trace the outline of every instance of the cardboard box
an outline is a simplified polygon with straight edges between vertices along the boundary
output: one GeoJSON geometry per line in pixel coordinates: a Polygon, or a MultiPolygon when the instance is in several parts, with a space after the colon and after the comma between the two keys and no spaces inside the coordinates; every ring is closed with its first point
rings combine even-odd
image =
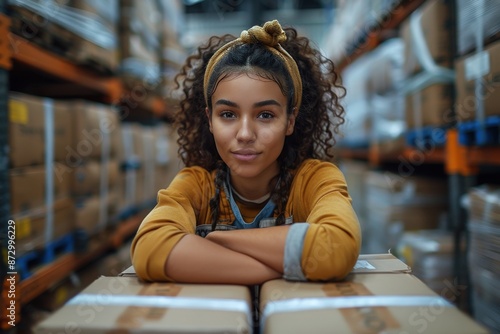
{"type": "Polygon", "coordinates": [[[252,329],[251,314],[251,301],[249,289],[245,286],[229,285],[180,284],[168,283],[142,283],[135,278],[125,277],[100,277],[83,291],[50,317],[35,326],[34,333],[40,334],[60,332],[68,329],[68,326],[82,334],[89,333],[95,334],[117,332],[169,333],[251,333],[252,329]]]}
{"type": "Polygon", "coordinates": [[[111,190],[118,181],[120,171],[119,170],[119,162],[115,159],[109,159],[106,164],[98,160],[87,160],[82,164],[72,169],[71,170],[71,193],[75,196],[93,196],[101,194],[101,180],[104,176],[107,180],[106,185],[106,189],[111,190]]]}
{"type": "MultiPolygon", "coordinates": [[[[452,64],[452,29],[454,28],[452,18],[452,12],[447,4],[447,0],[430,0],[423,4],[421,8],[421,20],[419,26],[425,39],[425,46],[436,64],[444,67],[451,68],[452,64]]],[[[415,40],[412,34],[410,27],[411,16],[401,24],[401,35],[405,45],[403,71],[408,76],[419,72],[423,70],[422,66],[419,62],[416,53],[421,52],[420,47],[416,50],[414,44],[415,40]]],[[[419,12],[415,12],[414,15],[419,12]]]]}
{"type": "Polygon", "coordinates": [[[453,86],[445,84],[435,84],[408,95],[405,99],[406,107],[406,118],[407,128],[411,129],[415,128],[419,128],[423,126],[442,126],[447,124],[452,121],[450,112],[453,102],[453,86]]]}
{"type": "Polygon", "coordinates": [[[476,79],[480,79],[480,85],[482,92],[477,98],[482,99],[484,106],[484,116],[500,115],[500,79],[500,40],[485,48],[483,52],[463,57],[457,61],[455,66],[456,72],[456,99],[455,103],[457,116],[459,121],[463,121],[475,119],[477,114],[476,109],[476,79]]]}
{"type": "Polygon", "coordinates": [[[260,294],[261,334],[300,333],[454,333],[458,334],[487,333],[489,332],[441,296],[435,293],[419,280],[411,274],[379,273],[375,274],[351,274],[344,281],[323,283],[293,282],[278,279],[263,283],[260,294]]]}
{"type": "Polygon", "coordinates": [[[121,59],[134,58],[148,63],[159,64],[161,49],[160,33],[161,29],[160,20],[158,13],[159,9],[156,2],[146,2],[135,0],[120,0],[121,13],[120,22],[120,30],[119,43],[121,50],[121,59]]]}
{"type": "MultiPolygon", "coordinates": [[[[16,222],[16,255],[20,256],[26,252],[42,248],[46,245],[45,233],[47,226],[47,210],[43,207],[39,207],[38,209],[25,213],[14,215],[12,219],[16,222]]],[[[74,228],[74,214],[75,212],[73,200],[66,198],[55,201],[53,207],[53,231],[51,240],[49,242],[73,232],[74,228]]]]}
{"type": "Polygon", "coordinates": [[[414,166],[409,162],[405,162],[409,165],[404,165],[402,160],[400,167],[400,174],[372,171],[368,172],[366,179],[367,221],[369,252],[384,252],[396,246],[404,231],[412,230],[437,228],[444,223],[448,209],[448,195],[447,180],[439,178],[412,175],[414,166]]]}
{"type": "MultiPolygon", "coordinates": [[[[54,161],[64,162],[66,157],[66,149],[71,137],[70,117],[66,109],[61,107],[53,100],[30,95],[13,92],[9,92],[9,144],[10,148],[9,153],[9,160],[11,168],[33,165],[43,165],[45,162],[46,146],[45,137],[46,132],[45,119],[45,101],[52,101],[53,121],[53,141],[54,139],[53,153],[54,161]]],[[[48,109],[51,104],[47,104],[48,109]]]]}
{"type": "Polygon", "coordinates": [[[70,144],[67,151],[66,163],[71,167],[75,167],[80,165],[86,161],[91,159],[102,160],[103,151],[108,153],[108,158],[114,157],[120,149],[121,142],[120,133],[120,120],[116,111],[113,107],[106,105],[84,100],[65,100],[57,102],[62,108],[66,108],[71,117],[71,123],[72,135],[70,144]]]}
{"type": "Polygon", "coordinates": [[[500,20],[498,20],[500,13],[500,2],[495,0],[480,1],[460,0],[456,0],[456,26],[457,54],[462,56],[477,49],[478,43],[482,43],[482,47],[500,38],[500,20]],[[482,40],[478,41],[478,33],[481,29],[481,34],[482,40]]]}
{"type": "MultiPolygon", "coordinates": [[[[10,188],[10,201],[11,205],[10,210],[11,214],[17,214],[23,212],[31,211],[39,207],[45,206],[46,190],[46,170],[44,165],[35,166],[20,167],[9,170],[10,188]]],[[[62,164],[55,162],[53,174],[53,187],[52,185],[54,199],[59,199],[70,196],[70,185],[69,178],[59,178],[57,171],[62,164]]]]}
{"type": "Polygon", "coordinates": [[[104,198],[99,195],[97,195],[85,198],[79,198],[75,200],[75,228],[83,230],[90,236],[91,236],[104,230],[109,226],[113,217],[113,213],[115,210],[116,193],[110,191],[107,198],[104,198]]]}

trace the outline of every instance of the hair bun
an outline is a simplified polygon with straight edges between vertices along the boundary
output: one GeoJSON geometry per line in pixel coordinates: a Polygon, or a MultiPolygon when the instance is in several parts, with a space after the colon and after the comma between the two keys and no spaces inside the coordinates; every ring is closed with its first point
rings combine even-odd
{"type": "Polygon", "coordinates": [[[243,43],[254,43],[259,42],[271,47],[276,47],[280,43],[285,42],[287,38],[285,33],[281,26],[277,20],[273,20],[265,23],[263,27],[258,26],[254,26],[247,30],[242,31],[240,38],[243,43]]]}

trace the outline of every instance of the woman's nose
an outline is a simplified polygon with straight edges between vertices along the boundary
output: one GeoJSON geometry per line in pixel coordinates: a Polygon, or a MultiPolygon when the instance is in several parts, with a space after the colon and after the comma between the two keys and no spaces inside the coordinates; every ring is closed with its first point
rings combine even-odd
{"type": "Polygon", "coordinates": [[[242,118],[240,122],[240,126],[237,133],[237,139],[240,141],[251,141],[255,139],[255,132],[252,121],[250,119],[246,118],[242,118]]]}

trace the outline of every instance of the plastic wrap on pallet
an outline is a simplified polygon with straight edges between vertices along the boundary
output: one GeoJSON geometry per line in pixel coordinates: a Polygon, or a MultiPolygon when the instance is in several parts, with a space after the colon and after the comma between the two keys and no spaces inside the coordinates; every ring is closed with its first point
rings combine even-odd
{"type": "Polygon", "coordinates": [[[142,78],[145,84],[149,86],[155,86],[159,84],[160,80],[160,64],[151,62],[142,59],[136,58],[131,58],[122,59],[120,66],[120,72],[123,74],[130,75],[137,78],[142,78]]]}
{"type": "Polygon", "coordinates": [[[448,112],[452,105],[452,85],[455,80],[455,70],[447,67],[452,65],[451,48],[448,35],[440,30],[445,29],[450,29],[447,22],[449,22],[448,3],[443,0],[432,0],[417,8],[403,24],[401,32],[406,42],[406,58],[404,67],[406,76],[398,88],[398,92],[404,96],[406,101],[406,121],[408,129],[407,138],[408,144],[422,148],[429,144],[433,146],[443,144],[434,139],[432,128],[441,128],[445,126],[447,121],[444,115],[448,112]],[[425,25],[431,24],[432,28],[425,25]]]}
{"type": "Polygon", "coordinates": [[[467,208],[469,215],[468,227],[470,236],[470,242],[468,258],[470,278],[472,283],[473,299],[472,301],[475,319],[487,326],[494,332],[500,331],[500,283],[500,187],[497,185],[489,185],[485,184],[471,189],[468,194],[464,197],[464,206],[467,208]]]}
{"type": "MultiPolygon", "coordinates": [[[[497,34],[500,33],[500,2],[496,0],[478,0],[474,1],[466,0],[457,0],[457,49],[459,55],[463,55],[473,50],[477,45],[476,39],[479,33],[483,39],[488,39],[497,34]]],[[[481,43],[484,43],[482,39],[481,43]]]]}
{"type": "Polygon", "coordinates": [[[108,0],[104,1],[100,0],[69,0],[69,7],[77,8],[83,10],[86,8],[91,8],[93,12],[97,13],[104,20],[112,25],[116,25],[118,23],[119,13],[119,0],[108,0]]]}
{"type": "Polygon", "coordinates": [[[422,68],[421,72],[415,75],[407,77],[401,84],[399,90],[402,94],[407,95],[421,90],[434,84],[443,83],[453,83],[455,79],[455,73],[453,69],[448,68],[438,65],[430,53],[423,31],[424,27],[422,25],[423,8],[421,7],[414,11],[409,18],[409,26],[410,32],[411,48],[414,52],[416,59],[422,68]]]}
{"type": "Polygon", "coordinates": [[[61,4],[54,0],[43,0],[8,0],[9,5],[25,8],[59,25],[85,39],[97,45],[106,49],[114,49],[118,43],[115,35],[101,17],[97,15],[61,4]]]}
{"type": "Polygon", "coordinates": [[[375,0],[371,1],[359,0],[351,0],[347,1],[337,1],[335,17],[323,44],[326,55],[335,62],[343,59],[355,51],[354,48],[362,48],[365,40],[368,34],[376,30],[397,10],[397,6],[401,3],[401,0],[375,0]]]}
{"type": "Polygon", "coordinates": [[[370,142],[392,140],[397,139],[405,132],[404,111],[404,98],[395,91],[402,81],[403,44],[401,38],[393,38],[383,43],[372,52],[363,56],[347,67],[343,74],[344,85],[349,93],[345,97],[346,121],[342,128],[344,136],[338,143],[351,147],[368,146],[370,142]]]}

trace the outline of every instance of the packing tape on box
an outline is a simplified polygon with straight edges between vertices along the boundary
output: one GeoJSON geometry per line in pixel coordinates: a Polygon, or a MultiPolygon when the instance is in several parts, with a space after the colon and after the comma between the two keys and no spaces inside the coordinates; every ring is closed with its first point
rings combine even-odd
{"type": "Polygon", "coordinates": [[[127,166],[125,170],[125,201],[127,206],[132,206],[136,205],[135,200],[137,177],[136,167],[140,164],[136,155],[135,156],[134,147],[133,131],[130,124],[122,124],[122,136],[125,162],[127,162],[127,166]],[[128,162],[133,166],[128,166],[128,162]]]}
{"type": "Polygon", "coordinates": [[[163,308],[191,309],[217,311],[234,312],[246,313],[248,324],[252,324],[251,313],[250,307],[246,301],[234,299],[210,298],[157,296],[118,295],[96,294],[79,294],[70,300],[66,305],[88,305],[111,306],[127,306],[163,308]]]}
{"type": "Polygon", "coordinates": [[[296,298],[284,300],[271,301],[266,304],[262,313],[261,324],[262,329],[265,324],[267,318],[274,314],[290,312],[298,312],[329,309],[365,308],[374,307],[418,307],[423,306],[455,307],[445,299],[439,296],[417,296],[413,295],[407,296],[386,296],[380,295],[372,296],[356,296],[334,297],[304,298],[296,298]]]}
{"type": "Polygon", "coordinates": [[[55,141],[54,138],[54,109],[53,100],[49,98],[43,99],[44,105],[44,114],[45,130],[44,134],[45,146],[45,196],[46,214],[45,237],[45,245],[52,241],[53,237],[54,223],[54,184],[53,173],[55,141]]]}
{"type": "Polygon", "coordinates": [[[151,137],[147,137],[153,132],[149,131],[143,131],[142,139],[143,149],[145,156],[144,175],[143,173],[144,181],[143,186],[144,200],[148,201],[151,199],[155,199],[156,195],[155,190],[155,162],[156,156],[155,143],[155,139],[151,137]],[[152,138],[152,140],[148,142],[148,138],[152,138]]]}
{"type": "MultiPolygon", "coordinates": [[[[99,130],[101,134],[101,154],[100,177],[100,197],[101,199],[99,205],[99,219],[98,223],[99,231],[102,231],[106,226],[108,220],[109,194],[109,168],[111,149],[110,139],[110,135],[108,129],[103,129],[99,125],[99,130]]],[[[103,114],[101,119],[106,119],[106,113],[105,109],[103,105],[98,105],[99,112],[103,114]]]]}

